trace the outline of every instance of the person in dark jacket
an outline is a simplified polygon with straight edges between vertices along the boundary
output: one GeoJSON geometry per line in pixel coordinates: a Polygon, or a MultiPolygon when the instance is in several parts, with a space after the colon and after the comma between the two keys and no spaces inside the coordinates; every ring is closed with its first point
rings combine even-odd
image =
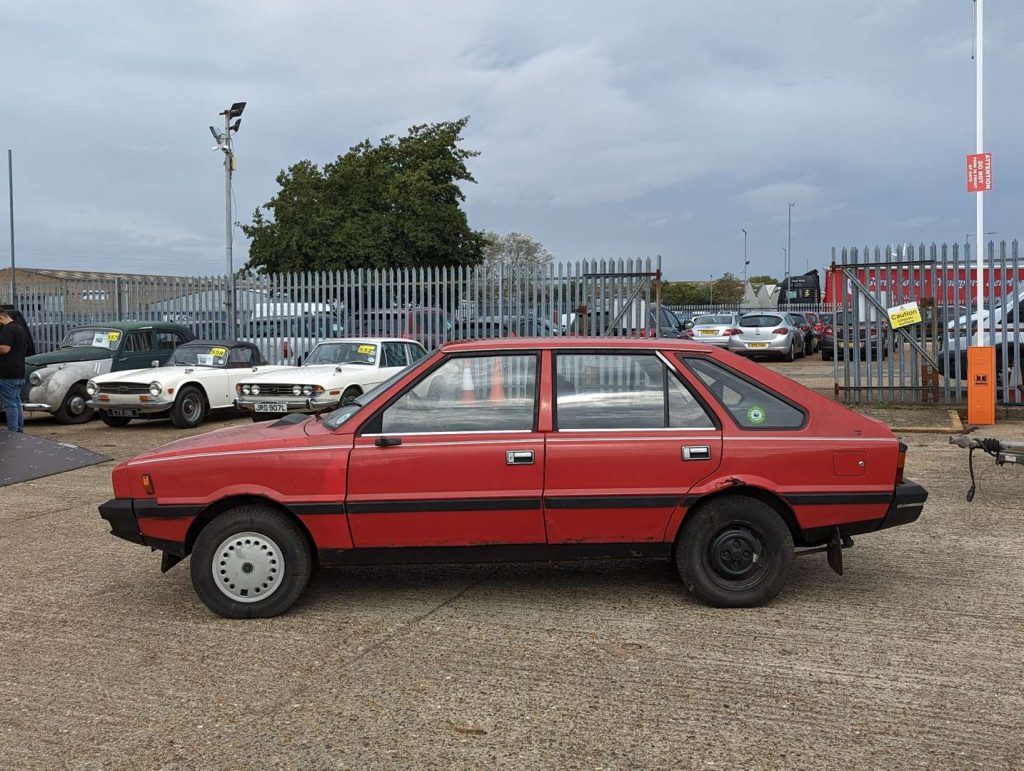
{"type": "Polygon", "coordinates": [[[0,304],[0,310],[7,311],[18,325],[20,326],[25,333],[27,339],[26,352],[25,357],[34,356],[37,352],[33,337],[26,321],[21,312],[15,309],[13,305],[5,304],[0,304]]]}
{"type": "Polygon", "coordinates": [[[9,431],[23,433],[24,413],[21,400],[21,393],[25,380],[25,361],[28,336],[14,319],[11,310],[2,309],[0,313],[0,401],[6,414],[7,427],[9,431]]]}

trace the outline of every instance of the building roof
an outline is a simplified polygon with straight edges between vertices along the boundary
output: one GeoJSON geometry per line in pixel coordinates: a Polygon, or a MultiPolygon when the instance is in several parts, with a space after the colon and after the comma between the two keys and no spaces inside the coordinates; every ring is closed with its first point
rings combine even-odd
{"type": "MultiPolygon", "coordinates": [[[[34,268],[25,268],[20,266],[15,269],[17,274],[23,276],[27,274],[60,280],[81,280],[112,281],[116,279],[122,279],[146,281],[158,280],[173,281],[192,281],[196,279],[180,276],[95,271],[34,268]]],[[[10,273],[10,267],[0,268],[0,273],[10,273]]]]}

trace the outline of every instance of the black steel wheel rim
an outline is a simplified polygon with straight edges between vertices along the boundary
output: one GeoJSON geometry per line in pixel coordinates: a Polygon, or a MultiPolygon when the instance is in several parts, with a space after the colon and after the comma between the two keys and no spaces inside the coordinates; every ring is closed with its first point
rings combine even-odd
{"type": "Polygon", "coordinates": [[[748,522],[731,522],[716,532],[709,541],[705,557],[709,573],[714,581],[724,588],[740,590],[754,586],[762,579],[770,562],[770,554],[765,537],[760,529],[748,522]]]}

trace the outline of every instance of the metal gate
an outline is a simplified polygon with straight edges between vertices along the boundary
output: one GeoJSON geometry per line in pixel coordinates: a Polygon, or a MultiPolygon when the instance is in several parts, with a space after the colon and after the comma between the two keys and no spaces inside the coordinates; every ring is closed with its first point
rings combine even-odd
{"type": "Polygon", "coordinates": [[[995,346],[997,365],[997,399],[1004,406],[1024,403],[1020,374],[1021,331],[1020,316],[1024,299],[1018,241],[987,244],[983,290],[985,311],[979,318],[976,305],[977,286],[970,245],[910,245],[841,250],[833,255],[826,281],[826,304],[834,316],[828,333],[834,342],[833,370],[836,399],[851,403],[883,402],[961,404],[966,400],[967,352],[980,323],[985,345],[995,346]],[[915,301],[921,311],[921,322],[895,329],[889,323],[887,309],[915,301]]]}

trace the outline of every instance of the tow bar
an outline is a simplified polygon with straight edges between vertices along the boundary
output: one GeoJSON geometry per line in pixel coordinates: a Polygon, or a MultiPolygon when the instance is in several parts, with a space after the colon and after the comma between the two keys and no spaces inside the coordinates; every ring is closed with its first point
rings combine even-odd
{"type": "Polygon", "coordinates": [[[973,454],[975,450],[981,450],[994,458],[997,465],[1012,464],[1024,465],[1024,442],[1005,442],[995,438],[975,439],[965,435],[950,437],[949,443],[969,450],[968,463],[971,482],[971,486],[966,495],[967,502],[973,501],[976,493],[976,485],[973,461],[973,454]]]}

